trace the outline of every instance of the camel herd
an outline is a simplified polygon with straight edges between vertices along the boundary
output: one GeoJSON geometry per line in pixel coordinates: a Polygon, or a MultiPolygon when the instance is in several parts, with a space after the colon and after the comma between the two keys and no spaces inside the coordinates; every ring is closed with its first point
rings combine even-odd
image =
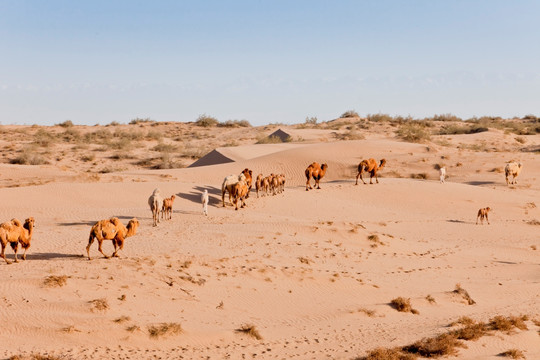
{"type": "MultiPolygon", "coordinates": [[[[135,218],[131,219],[125,227],[117,217],[98,221],[91,227],[88,243],[86,250],[90,260],[90,248],[95,239],[98,243],[98,251],[106,258],[118,256],[118,251],[122,249],[126,238],[135,235],[140,222],[135,218]],[[112,240],[114,251],[111,256],[107,256],[102,249],[103,240],[112,240]]],[[[8,264],[12,263],[5,257],[5,250],[9,242],[15,254],[14,261],[18,263],[18,248],[20,244],[24,251],[21,259],[26,260],[26,253],[30,247],[35,221],[33,217],[28,217],[23,224],[17,218],[0,224],[0,243],[2,247],[0,255],[8,264]]],[[[245,199],[249,198],[249,194],[252,188],[252,171],[246,168],[238,175],[230,175],[225,178],[222,184],[222,203],[225,208],[225,194],[229,193],[229,203],[235,206],[235,211],[246,206],[245,199]]],[[[160,217],[168,220],[172,219],[173,205],[176,195],[163,199],[157,187],[148,200],[153,220],[153,226],[157,226],[160,221],[160,217]]],[[[255,186],[257,196],[270,194],[275,195],[285,191],[285,174],[272,174],[265,177],[262,173],[256,177],[255,186]]],[[[379,184],[377,173],[386,165],[386,159],[381,159],[378,164],[375,159],[372,158],[359,162],[355,185],[358,185],[358,177],[366,184],[361,173],[366,172],[370,174],[370,185],[374,176],[379,184]]],[[[309,182],[313,178],[317,189],[320,189],[320,181],[325,175],[329,165],[325,163],[321,164],[314,162],[305,169],[306,183],[306,192],[313,188],[309,182]]],[[[517,162],[507,162],[505,169],[505,176],[507,185],[517,183],[516,178],[521,172],[523,165],[517,162]],[[510,182],[509,176],[513,176],[510,182]]],[[[488,215],[490,207],[478,210],[477,219],[483,224],[484,217],[489,225],[488,215]]],[[[201,196],[204,215],[208,215],[208,191],[204,190],[201,196]]],[[[443,166],[440,170],[440,182],[445,183],[446,170],[443,166]]]]}

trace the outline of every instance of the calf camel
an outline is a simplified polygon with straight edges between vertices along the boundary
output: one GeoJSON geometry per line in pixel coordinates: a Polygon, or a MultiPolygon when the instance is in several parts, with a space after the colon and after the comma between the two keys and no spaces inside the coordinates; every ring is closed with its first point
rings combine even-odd
{"type": "Polygon", "coordinates": [[[356,181],[355,185],[358,185],[358,176],[365,185],[367,183],[363,179],[362,175],[363,171],[370,172],[370,184],[372,184],[372,179],[375,175],[376,183],[379,183],[378,180],[377,172],[384,167],[386,163],[386,159],[381,159],[379,166],[374,158],[369,158],[371,159],[361,161],[358,166],[358,173],[356,177],[356,181]]]}
{"type": "Polygon", "coordinates": [[[110,258],[102,251],[102,244],[104,240],[112,240],[114,248],[114,251],[111,257],[118,257],[118,251],[122,249],[125,238],[135,235],[140,222],[135,218],[131,219],[128,223],[127,227],[123,225],[117,217],[112,217],[112,218],[96,222],[92,227],[90,232],[88,244],[86,248],[89,260],[91,260],[89,252],[91,246],[95,239],[98,241],[98,250],[102,253],[105,258],[110,258]]]}
{"type": "Polygon", "coordinates": [[[483,220],[484,218],[487,220],[488,226],[490,223],[489,224],[488,214],[491,209],[489,208],[491,207],[485,207],[487,208],[482,208],[478,210],[476,224],[478,224],[478,219],[480,219],[482,226],[483,224],[483,220]]]}
{"type": "Polygon", "coordinates": [[[317,189],[320,189],[320,185],[319,183],[321,178],[323,178],[325,174],[328,167],[329,166],[325,163],[321,165],[320,165],[316,162],[314,162],[308,166],[305,171],[306,179],[307,177],[306,186],[306,191],[309,191],[309,189],[313,189],[311,185],[310,184],[310,179],[313,178],[317,189]]]}
{"type": "Polygon", "coordinates": [[[175,197],[174,193],[170,198],[167,198],[163,199],[162,212],[162,218],[164,218],[168,220],[172,219],[172,209],[175,198],[175,197]]]}

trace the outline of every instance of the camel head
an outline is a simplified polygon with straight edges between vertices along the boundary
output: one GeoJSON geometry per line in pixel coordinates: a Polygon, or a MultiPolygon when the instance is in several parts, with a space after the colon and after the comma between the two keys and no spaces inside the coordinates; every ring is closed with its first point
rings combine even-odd
{"type": "Polygon", "coordinates": [[[380,160],[379,168],[381,168],[385,166],[386,162],[386,161],[384,158],[380,160]]]}
{"type": "Polygon", "coordinates": [[[135,235],[137,230],[139,226],[139,221],[135,218],[134,218],[129,221],[127,226],[128,232],[128,236],[132,236],[135,235]]]}
{"type": "Polygon", "coordinates": [[[171,197],[171,201],[175,201],[173,200],[177,197],[173,194],[171,197]]]}
{"type": "Polygon", "coordinates": [[[28,230],[29,230],[35,226],[35,219],[32,217],[28,217],[30,218],[25,219],[25,222],[23,226],[28,230]]]}
{"type": "Polygon", "coordinates": [[[321,168],[323,171],[327,171],[326,170],[328,167],[329,166],[325,163],[324,162],[321,166],[321,168]]]}
{"type": "Polygon", "coordinates": [[[160,190],[161,189],[158,188],[154,189],[152,196],[153,195],[160,194],[160,190]]]}

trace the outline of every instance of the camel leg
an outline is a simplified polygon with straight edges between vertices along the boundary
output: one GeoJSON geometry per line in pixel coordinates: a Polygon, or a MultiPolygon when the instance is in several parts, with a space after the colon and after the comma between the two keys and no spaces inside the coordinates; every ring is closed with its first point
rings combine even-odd
{"type": "Polygon", "coordinates": [[[90,237],[89,242],[86,248],[88,256],[88,259],[91,260],[90,253],[89,254],[90,248],[91,246],[94,241],[94,237],[90,237]]]}
{"type": "Polygon", "coordinates": [[[317,189],[321,189],[320,186],[320,179],[316,180],[317,189]]]}
{"type": "Polygon", "coordinates": [[[306,191],[309,191],[309,189],[313,189],[312,188],[310,184],[310,180],[308,177],[308,180],[306,182],[306,191]]]}
{"type": "Polygon", "coordinates": [[[18,251],[18,242],[19,241],[10,243],[11,246],[14,251],[15,258],[14,262],[17,263],[18,263],[17,253],[18,251]]]}
{"type": "Polygon", "coordinates": [[[1,257],[5,260],[7,264],[11,264],[11,261],[8,260],[5,255],[5,250],[7,243],[3,243],[2,241],[2,245],[1,243],[2,248],[0,256],[1,257]]]}
{"type": "Polygon", "coordinates": [[[355,185],[358,185],[358,179],[360,175],[360,172],[359,172],[356,177],[356,181],[355,185]]]}
{"type": "Polygon", "coordinates": [[[489,226],[490,222],[489,224],[488,214],[486,212],[485,218],[486,216],[486,220],[489,226]]]}
{"type": "Polygon", "coordinates": [[[23,246],[24,250],[24,252],[22,256],[22,260],[26,260],[26,255],[28,248],[29,250],[30,244],[26,245],[28,246],[23,246]]]}
{"type": "Polygon", "coordinates": [[[102,247],[102,240],[98,239],[98,249],[100,253],[102,253],[103,256],[108,259],[110,257],[108,256],[103,252],[102,247]]]}
{"type": "Polygon", "coordinates": [[[362,179],[363,184],[367,184],[366,183],[363,178],[362,173],[361,171],[359,174],[360,176],[361,181],[362,179]]]}
{"type": "Polygon", "coordinates": [[[222,201],[223,207],[227,206],[225,204],[224,197],[225,199],[225,192],[226,191],[222,190],[222,201]]]}
{"type": "Polygon", "coordinates": [[[379,183],[378,178],[378,176],[376,172],[375,173],[376,183],[379,183]]]}

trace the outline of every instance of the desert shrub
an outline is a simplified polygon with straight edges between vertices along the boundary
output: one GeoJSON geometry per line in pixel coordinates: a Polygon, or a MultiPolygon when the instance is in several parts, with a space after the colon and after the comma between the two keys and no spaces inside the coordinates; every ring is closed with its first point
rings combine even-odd
{"type": "Polygon", "coordinates": [[[159,143],[151,149],[154,151],[163,152],[173,152],[178,150],[178,146],[171,144],[159,143]]]}
{"type": "Polygon", "coordinates": [[[235,329],[235,332],[243,333],[253,337],[258,340],[260,340],[263,338],[262,337],[254,325],[250,324],[245,324],[240,327],[241,328],[235,329]]]}
{"type": "Polygon", "coordinates": [[[67,120],[61,123],[55,125],[59,126],[64,127],[65,127],[65,128],[74,126],[73,122],[71,120],[67,120]]]}
{"type": "Polygon", "coordinates": [[[161,336],[168,335],[172,335],[179,334],[183,332],[183,330],[180,324],[176,323],[163,323],[156,325],[152,325],[148,327],[148,332],[150,336],[150,337],[157,338],[161,336]]]}
{"type": "Polygon", "coordinates": [[[340,118],[347,118],[360,117],[358,113],[354,110],[348,110],[341,114],[340,118]]]}
{"type": "Polygon", "coordinates": [[[87,154],[83,154],[80,158],[81,161],[86,162],[92,161],[95,160],[95,154],[89,153],[85,153],[87,154]]]}
{"type": "Polygon", "coordinates": [[[218,125],[219,121],[214,117],[205,114],[201,114],[194,123],[198,126],[205,127],[212,127],[218,125]]]}
{"type": "Polygon", "coordinates": [[[436,301],[434,297],[432,295],[428,294],[425,298],[428,302],[432,304],[435,303],[436,303],[436,301]]]}
{"type": "Polygon", "coordinates": [[[317,117],[306,117],[305,122],[305,124],[316,125],[318,121],[317,117]]]}
{"type": "Polygon", "coordinates": [[[251,127],[251,124],[246,120],[226,120],[228,121],[218,123],[217,126],[220,127],[234,128],[239,127],[251,127]]]}
{"type": "Polygon", "coordinates": [[[397,132],[398,137],[406,141],[411,142],[422,142],[426,141],[430,139],[430,132],[426,131],[423,125],[419,123],[413,122],[409,122],[400,126],[397,132]]]}
{"type": "Polygon", "coordinates": [[[67,276],[63,275],[64,276],[60,276],[50,275],[52,276],[47,276],[44,280],[43,284],[48,287],[60,287],[64,286],[67,282],[67,276]]]}
{"type": "Polygon", "coordinates": [[[118,129],[117,128],[113,134],[113,138],[126,139],[131,141],[142,140],[146,137],[143,131],[134,129],[130,129],[126,131],[118,129]]]}
{"type": "Polygon", "coordinates": [[[48,147],[54,143],[55,141],[55,137],[50,133],[43,129],[39,129],[34,135],[33,143],[41,147],[48,147]]]}
{"type": "Polygon", "coordinates": [[[379,114],[368,114],[367,116],[367,120],[373,122],[389,122],[393,121],[393,117],[387,114],[377,113],[379,114]]]}
{"type": "Polygon", "coordinates": [[[180,164],[177,164],[168,152],[165,152],[161,154],[158,164],[153,167],[156,169],[170,169],[182,167],[180,164]]]}
{"type": "Polygon", "coordinates": [[[416,356],[404,352],[400,349],[393,349],[377,348],[369,352],[367,356],[355,359],[356,360],[415,360],[416,356]]]}
{"type": "Polygon", "coordinates": [[[450,334],[443,334],[433,338],[427,338],[423,339],[403,348],[404,351],[414,354],[417,354],[424,357],[436,357],[449,355],[453,355],[457,353],[457,347],[463,347],[463,343],[450,334]]]}
{"type": "Polygon", "coordinates": [[[80,141],[82,137],[80,132],[77,130],[73,128],[67,128],[61,135],[62,139],[67,142],[78,142],[80,141]]]}
{"type": "MultiPolygon", "coordinates": [[[[257,143],[258,144],[270,144],[281,143],[283,142],[280,137],[276,136],[266,136],[262,135],[264,136],[259,137],[257,143]]],[[[293,138],[289,137],[285,140],[285,142],[289,142],[293,140],[291,139],[293,138]]]]}
{"type": "Polygon", "coordinates": [[[428,174],[426,173],[418,173],[414,174],[414,173],[410,175],[410,178],[415,179],[420,179],[424,180],[428,179],[428,174]]]}
{"type": "Polygon", "coordinates": [[[434,115],[431,119],[427,118],[426,120],[440,121],[456,121],[454,122],[462,121],[462,119],[452,114],[448,113],[446,114],[434,115]]]}
{"type": "Polygon", "coordinates": [[[474,323],[467,324],[463,327],[459,329],[453,331],[450,333],[458,339],[463,340],[476,340],[486,335],[488,331],[488,327],[483,323],[476,323],[472,322],[474,323]]]}
{"type": "Polygon", "coordinates": [[[497,355],[500,356],[505,357],[509,357],[513,359],[524,359],[526,358],[524,354],[521,350],[515,349],[512,349],[508,350],[497,355]]]}
{"type": "Polygon", "coordinates": [[[155,123],[155,120],[153,120],[149,118],[142,118],[136,117],[138,118],[132,119],[129,123],[129,124],[134,125],[144,123],[155,123]]]}
{"type": "Polygon", "coordinates": [[[527,120],[538,121],[540,121],[540,118],[536,116],[533,114],[528,114],[526,115],[521,119],[527,120]]]}
{"type": "Polygon", "coordinates": [[[508,332],[516,328],[523,330],[527,330],[527,326],[524,321],[528,320],[528,316],[519,316],[521,317],[514,316],[510,316],[506,317],[498,315],[491,319],[488,325],[491,331],[492,330],[504,331],[508,332]]]}
{"type": "Polygon", "coordinates": [[[86,133],[84,136],[84,142],[89,143],[99,144],[103,144],[109,142],[112,137],[112,133],[107,129],[100,129],[93,132],[86,133]]]}
{"type": "Polygon", "coordinates": [[[460,284],[456,284],[455,288],[453,292],[453,293],[457,294],[461,296],[467,301],[468,305],[473,305],[477,303],[470,297],[470,296],[466,290],[462,288],[460,284]]]}
{"type": "Polygon", "coordinates": [[[146,135],[145,138],[148,140],[155,140],[160,141],[163,137],[163,136],[162,132],[154,130],[149,130],[146,135]]]}
{"type": "Polygon", "coordinates": [[[410,312],[414,314],[418,314],[419,313],[417,310],[413,309],[411,305],[410,300],[402,297],[400,297],[393,299],[390,303],[390,305],[398,311],[401,312],[410,312]]]}
{"type": "Polygon", "coordinates": [[[29,165],[38,165],[49,164],[49,161],[42,155],[38,153],[36,148],[32,146],[26,146],[20,151],[16,157],[10,160],[10,164],[29,165]]]}
{"type": "Polygon", "coordinates": [[[353,129],[341,134],[336,134],[337,139],[342,140],[360,140],[365,139],[365,136],[363,134],[359,132],[354,129],[353,129]]]}

